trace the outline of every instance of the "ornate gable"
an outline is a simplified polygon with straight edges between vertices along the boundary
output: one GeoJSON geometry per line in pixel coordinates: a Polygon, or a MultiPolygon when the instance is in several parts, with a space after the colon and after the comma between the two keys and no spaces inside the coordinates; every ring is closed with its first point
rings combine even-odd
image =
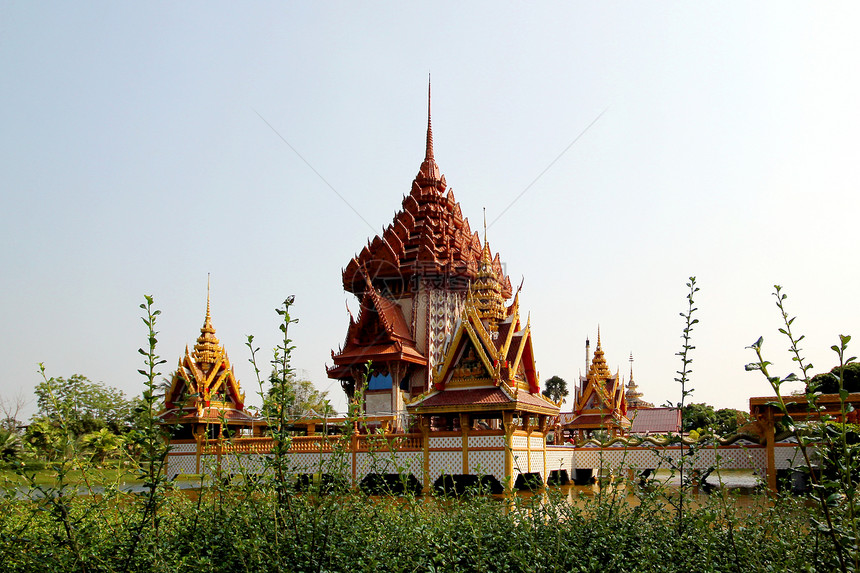
{"type": "Polygon", "coordinates": [[[445,352],[445,359],[434,372],[431,392],[410,404],[409,409],[417,412],[448,411],[468,411],[472,408],[487,409],[490,402],[495,408],[556,415],[559,406],[541,394],[533,353],[530,324],[521,325],[518,312],[518,292],[509,308],[502,306],[501,312],[486,312],[486,306],[481,305],[473,287],[468,296],[462,318],[445,352]],[[469,399],[480,395],[480,400],[476,403],[469,399]],[[499,314],[505,317],[502,321],[497,318],[499,314]]]}
{"type": "Polygon", "coordinates": [[[467,301],[463,316],[445,353],[445,359],[433,374],[433,389],[442,390],[450,383],[455,386],[498,385],[498,351],[480,319],[474,306],[467,301]]]}

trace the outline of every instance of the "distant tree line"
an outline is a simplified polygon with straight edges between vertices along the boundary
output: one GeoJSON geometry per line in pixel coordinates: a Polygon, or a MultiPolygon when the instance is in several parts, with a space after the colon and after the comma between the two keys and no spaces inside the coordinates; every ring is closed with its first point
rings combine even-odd
{"type": "MultiPolygon", "coordinates": [[[[98,462],[117,457],[124,451],[133,456],[133,433],[146,425],[146,416],[150,415],[141,396],[129,399],[123,392],[102,382],[93,382],[83,375],[75,374],[67,378],[46,378],[34,389],[38,410],[26,425],[18,418],[25,401],[20,397],[14,400],[0,398],[0,463],[18,460],[37,460],[52,461],[68,453],[63,449],[72,444],[98,462]]],[[[329,415],[334,413],[325,392],[316,390],[312,381],[292,375],[280,393],[273,383],[264,400],[264,413],[269,415],[283,406],[290,418],[329,415]]]]}
{"type": "Polygon", "coordinates": [[[712,433],[722,436],[728,436],[736,433],[740,427],[751,421],[751,417],[747,412],[730,408],[716,409],[712,406],[704,403],[692,403],[684,406],[683,413],[683,432],[695,431],[700,434],[705,433],[712,433]]]}

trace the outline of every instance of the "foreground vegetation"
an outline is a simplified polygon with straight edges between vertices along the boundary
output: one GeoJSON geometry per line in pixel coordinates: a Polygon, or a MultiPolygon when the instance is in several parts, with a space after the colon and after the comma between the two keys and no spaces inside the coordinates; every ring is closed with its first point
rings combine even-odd
{"type": "Polygon", "coordinates": [[[809,511],[789,501],[772,506],[760,497],[753,508],[739,510],[715,496],[706,505],[685,510],[681,534],[664,492],[643,492],[638,507],[610,495],[594,497],[573,506],[550,490],[548,495],[514,499],[509,503],[486,495],[457,498],[369,497],[361,493],[288,492],[285,505],[279,505],[274,481],[205,488],[197,495],[165,492],[155,516],[141,524],[147,497],[124,494],[109,489],[103,496],[25,502],[8,498],[0,501],[0,556],[4,571],[575,571],[776,571],[829,570],[832,564],[818,548],[815,535],[807,539],[809,511]]]}

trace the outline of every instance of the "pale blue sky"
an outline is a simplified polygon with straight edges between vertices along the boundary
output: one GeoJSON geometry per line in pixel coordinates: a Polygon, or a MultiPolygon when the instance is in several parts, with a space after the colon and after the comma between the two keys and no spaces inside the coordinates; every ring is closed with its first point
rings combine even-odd
{"type": "Polygon", "coordinates": [[[475,229],[484,206],[491,222],[603,111],[607,111],[487,232],[515,284],[526,277],[520,307],[531,313],[537,362],[543,380],[556,373],[573,383],[585,363],[584,340],[600,327],[608,362],[626,375],[631,350],[640,389],[654,403],[678,399],[676,375],[687,276],[699,276],[692,400],[746,409],[749,396],[770,393],[763,378],[742,368],[753,356],[743,348],[764,334],[766,349],[783,372],[790,366],[770,293],[774,283],[783,284],[816,371],[831,368],[837,334],[858,332],[857,284],[858,138],[860,131],[860,9],[856,3],[623,2],[245,3],[82,3],[0,2],[0,323],[1,395],[31,394],[40,360],[54,377],[80,373],[137,394],[141,388],[137,348],[146,343],[137,305],[151,293],[161,311],[159,346],[167,375],[198,334],[205,308],[207,271],[212,274],[212,320],[249,395],[255,392],[243,340],[253,333],[265,351],[277,341],[277,303],[296,294],[295,363],[343,409],[340,387],[325,378],[325,365],[344,337],[347,320],[340,271],[363,244],[391,221],[423,158],[427,72],[433,73],[433,118],[437,161],[475,229]],[[265,118],[362,217],[358,216],[258,116],[265,118]]]}

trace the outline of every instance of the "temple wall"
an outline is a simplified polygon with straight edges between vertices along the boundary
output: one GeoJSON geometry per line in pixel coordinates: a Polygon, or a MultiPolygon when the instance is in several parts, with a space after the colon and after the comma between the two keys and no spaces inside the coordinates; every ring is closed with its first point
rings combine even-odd
{"type": "Polygon", "coordinates": [[[468,465],[469,473],[475,475],[492,475],[502,483],[505,477],[503,449],[492,451],[485,450],[481,451],[469,451],[468,456],[468,465]]]}
{"type": "MultiPolygon", "coordinates": [[[[805,465],[805,461],[801,449],[797,444],[794,438],[790,438],[792,439],[774,444],[775,462],[776,469],[787,469],[805,465]]],[[[810,454],[812,453],[810,447],[810,454]]]]}
{"type": "Polygon", "coordinates": [[[433,288],[428,290],[428,298],[429,310],[428,317],[429,325],[428,332],[429,336],[427,350],[431,370],[444,361],[447,340],[453,335],[456,324],[461,315],[464,302],[464,295],[444,289],[433,288]]]}
{"type": "MultiPolygon", "coordinates": [[[[524,431],[514,431],[509,450],[502,432],[483,431],[467,437],[468,450],[464,456],[462,435],[456,432],[442,432],[428,437],[426,465],[429,475],[429,487],[443,474],[493,475],[501,484],[506,481],[505,458],[509,451],[512,459],[511,484],[522,473],[539,473],[545,481],[552,470],[567,470],[571,478],[575,469],[590,469],[618,473],[628,469],[667,468],[683,459],[687,468],[755,469],[762,476],[766,475],[767,453],[765,446],[750,443],[700,448],[690,455],[690,448],[676,445],[665,447],[587,447],[544,445],[543,434],[528,436],[524,431]]],[[[384,440],[369,436],[354,437],[342,452],[331,451],[335,438],[312,437],[294,438],[288,458],[291,474],[340,474],[356,483],[369,473],[411,473],[424,485],[425,455],[422,436],[416,434],[389,436],[384,440]]],[[[235,475],[262,473],[272,441],[266,438],[241,438],[229,443],[201,445],[187,440],[174,442],[167,458],[166,474],[170,477],[180,474],[216,473],[220,465],[221,472],[235,475]]],[[[803,464],[802,454],[796,442],[775,443],[775,467],[780,470],[803,464]]]]}
{"type": "Polygon", "coordinates": [[[391,390],[383,393],[375,393],[369,392],[365,393],[365,411],[368,416],[388,415],[392,414],[391,395],[391,390]]]}
{"type": "Polygon", "coordinates": [[[171,443],[171,453],[167,456],[165,474],[170,477],[182,474],[199,474],[197,464],[197,442],[194,440],[178,440],[171,443]]]}
{"type": "MultiPolygon", "coordinates": [[[[228,454],[221,457],[221,466],[222,472],[231,475],[254,475],[263,473],[265,470],[265,456],[258,454],[228,454]]],[[[215,458],[211,456],[206,459],[210,462],[215,458]]],[[[215,467],[217,470],[217,459],[215,467]]]]}
{"type": "Polygon", "coordinates": [[[431,486],[442,474],[455,475],[463,473],[463,457],[462,450],[456,451],[431,451],[428,453],[429,459],[429,482],[431,486]]]}
{"type": "Polygon", "coordinates": [[[413,299],[413,311],[412,322],[414,330],[413,334],[416,344],[417,349],[426,356],[427,346],[427,317],[429,293],[425,284],[421,281],[418,286],[418,290],[413,299]]]}
{"type": "MultiPolygon", "coordinates": [[[[686,455],[685,466],[697,468],[719,467],[723,469],[754,469],[763,475],[766,471],[766,447],[755,444],[722,446],[715,449],[706,447],[697,450],[693,456],[688,455],[690,448],[686,447],[682,450],[680,446],[660,447],[639,447],[579,448],[572,446],[547,446],[547,470],[560,469],[596,469],[604,466],[614,473],[620,467],[637,469],[656,468],[668,468],[670,463],[678,464],[682,456],[686,455]]],[[[784,469],[790,467],[793,459],[796,466],[802,457],[798,448],[792,444],[776,444],[777,469],[784,469]]]]}
{"type": "Polygon", "coordinates": [[[572,469],[572,457],[568,447],[557,447],[547,446],[545,471],[548,476],[551,471],[558,470],[567,470],[570,475],[572,469]]]}
{"type": "Polygon", "coordinates": [[[171,478],[178,475],[183,474],[191,475],[199,473],[197,465],[197,455],[195,453],[190,455],[176,454],[167,455],[165,475],[171,478]]]}

